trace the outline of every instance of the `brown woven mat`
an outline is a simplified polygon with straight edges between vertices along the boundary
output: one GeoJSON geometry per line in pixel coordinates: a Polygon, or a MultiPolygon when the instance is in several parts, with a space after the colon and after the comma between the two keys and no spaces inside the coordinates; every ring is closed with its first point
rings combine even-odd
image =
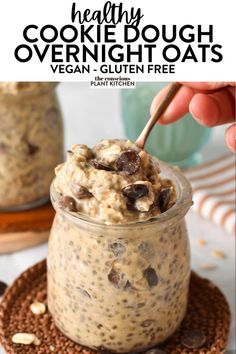
{"type": "MultiPolygon", "coordinates": [[[[84,354],[92,354],[96,352],[76,344],[68,339],[56,329],[49,313],[37,316],[33,315],[29,309],[30,304],[36,300],[45,303],[47,298],[46,283],[46,262],[42,261],[29,269],[20,276],[6,292],[0,307],[0,341],[8,354],[53,354],[75,354],[79,353],[84,354]],[[41,345],[37,346],[32,345],[28,346],[16,344],[12,344],[11,337],[18,332],[34,333],[37,337],[41,339],[41,345]]],[[[219,354],[223,353],[226,347],[229,330],[230,320],[230,314],[229,307],[223,295],[217,287],[209,281],[200,277],[192,272],[191,279],[189,303],[186,317],[177,333],[167,342],[157,347],[169,354],[211,354],[209,353],[219,354]],[[181,342],[182,334],[189,330],[200,330],[206,335],[207,340],[203,347],[199,349],[187,349],[181,342]]]]}

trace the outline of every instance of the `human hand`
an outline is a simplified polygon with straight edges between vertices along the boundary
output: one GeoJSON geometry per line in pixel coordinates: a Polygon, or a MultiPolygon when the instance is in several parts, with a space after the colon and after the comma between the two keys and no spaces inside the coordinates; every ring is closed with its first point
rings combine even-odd
{"type": "MultiPolygon", "coordinates": [[[[174,122],[179,119],[184,115],[190,112],[196,121],[200,124],[210,127],[234,122],[231,126],[226,129],[225,137],[228,147],[234,152],[236,152],[236,126],[235,121],[236,121],[235,115],[236,83],[234,82],[181,82],[182,86],[177,93],[173,100],[158,121],[158,124],[168,124],[174,122]]],[[[151,106],[151,115],[155,111],[157,107],[166,93],[168,86],[160,91],[154,99],[151,106]]]]}

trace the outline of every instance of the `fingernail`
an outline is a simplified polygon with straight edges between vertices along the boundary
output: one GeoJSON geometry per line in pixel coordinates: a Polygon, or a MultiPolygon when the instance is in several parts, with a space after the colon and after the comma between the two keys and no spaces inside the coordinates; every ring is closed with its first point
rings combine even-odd
{"type": "Polygon", "coordinates": [[[199,93],[195,95],[189,106],[189,111],[199,124],[204,125],[210,127],[212,127],[218,124],[220,116],[220,111],[218,105],[218,104],[214,99],[213,97],[208,96],[199,93]]]}
{"type": "Polygon", "coordinates": [[[211,106],[211,113],[209,116],[207,113],[203,114],[200,118],[195,112],[194,113],[191,109],[189,110],[194,119],[200,124],[209,127],[213,127],[217,125],[218,125],[219,115],[219,111],[217,106],[216,105],[214,110],[213,111],[211,106]]]}
{"type": "Polygon", "coordinates": [[[190,113],[194,119],[195,121],[196,119],[197,123],[201,124],[199,125],[204,125],[204,124],[200,118],[198,117],[190,110],[189,113],[190,111],[190,113]]]}

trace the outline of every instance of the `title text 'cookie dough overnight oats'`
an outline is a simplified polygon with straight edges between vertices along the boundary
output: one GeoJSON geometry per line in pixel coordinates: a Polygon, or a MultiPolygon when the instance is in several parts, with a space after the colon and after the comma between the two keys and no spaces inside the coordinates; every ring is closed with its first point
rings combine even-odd
{"type": "Polygon", "coordinates": [[[119,352],[135,352],[150,348],[167,339],[179,326],[185,314],[188,296],[190,269],[189,244],[184,218],[192,202],[191,188],[185,177],[176,169],[158,161],[129,141],[115,140],[107,140],[99,142],[92,150],[84,145],[74,145],[68,153],[66,162],[56,168],[56,177],[51,187],[51,199],[57,212],[50,236],[48,260],[48,306],[58,328],[67,336],[78,343],[95,349],[119,352]]]}
{"type": "Polygon", "coordinates": [[[63,130],[61,113],[55,91],[56,83],[40,82],[0,82],[0,187],[0,210],[14,210],[27,209],[41,204],[48,199],[49,195],[50,184],[53,178],[55,165],[63,161],[63,130]]]}

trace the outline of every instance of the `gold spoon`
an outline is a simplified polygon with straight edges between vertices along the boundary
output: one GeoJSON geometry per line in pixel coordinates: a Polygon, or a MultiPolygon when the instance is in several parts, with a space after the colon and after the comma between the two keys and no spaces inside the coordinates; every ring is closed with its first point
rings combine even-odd
{"type": "Polygon", "coordinates": [[[178,91],[181,86],[181,84],[177,82],[172,82],[174,83],[171,83],[167,92],[164,98],[160,104],[159,105],[155,113],[151,116],[143,130],[139,136],[135,143],[139,148],[143,149],[145,145],[147,139],[152,129],[156,123],[168,106],[178,91]]]}

